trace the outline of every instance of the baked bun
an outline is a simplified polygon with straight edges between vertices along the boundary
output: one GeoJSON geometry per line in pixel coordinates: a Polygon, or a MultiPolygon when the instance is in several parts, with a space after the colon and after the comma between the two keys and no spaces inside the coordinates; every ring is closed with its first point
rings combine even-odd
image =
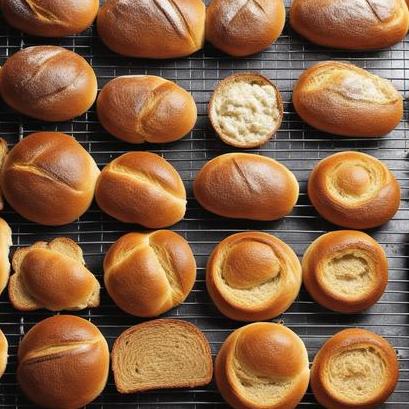
{"type": "Polygon", "coordinates": [[[9,292],[9,297],[14,308],[24,311],[31,311],[43,308],[53,311],[70,310],[77,310],[99,306],[99,296],[100,286],[98,281],[92,273],[86,268],[81,248],[71,239],[61,237],[48,242],[38,242],[29,247],[18,249],[13,256],[13,266],[14,274],[10,277],[9,292]]]}
{"type": "Polygon", "coordinates": [[[150,233],[130,233],[123,236],[113,244],[107,253],[104,260],[104,278],[105,286],[110,296],[119,307],[130,314],[140,317],[155,317],[171,309],[180,304],[186,299],[193,287],[196,277],[196,263],[191,249],[187,241],[179,235],[169,230],[163,230],[150,233]]]}
{"type": "Polygon", "coordinates": [[[215,47],[233,56],[241,57],[257,53],[269,47],[281,34],[284,27],[286,14],[283,0],[258,0],[254,1],[240,0],[212,0],[207,8],[206,19],[206,39],[215,47]]]}
{"type": "Polygon", "coordinates": [[[5,102],[11,107],[22,114],[38,119],[52,122],[69,120],[81,115],[87,111],[95,101],[97,93],[97,81],[94,71],[84,58],[73,52],[57,46],[34,46],[19,51],[11,56],[0,71],[0,93],[5,102]]]}
{"type": "Polygon", "coordinates": [[[204,3],[200,0],[144,0],[140,1],[128,0],[106,0],[99,10],[97,21],[98,34],[107,47],[119,54],[130,57],[153,58],[163,59],[183,57],[194,53],[203,47],[204,41],[206,12],[204,3]]]}
{"type": "Polygon", "coordinates": [[[254,323],[235,330],[226,340],[219,351],[215,364],[215,375],[218,388],[224,399],[235,409],[295,409],[307,390],[310,374],[308,356],[304,343],[295,333],[281,324],[269,323],[254,323]]]}
{"type": "Polygon", "coordinates": [[[303,72],[295,86],[293,93],[293,102],[295,109],[301,118],[311,126],[322,131],[338,135],[354,137],[373,137],[386,135],[398,125],[403,115],[403,101],[402,97],[389,80],[384,79],[354,65],[347,63],[331,61],[315,64],[303,72]]]}
{"type": "Polygon", "coordinates": [[[180,139],[190,132],[196,123],[197,115],[197,109],[193,97],[185,90],[174,83],[157,76],[143,75],[135,75],[118,77],[108,82],[100,92],[97,102],[97,112],[99,120],[104,128],[110,133],[116,137],[130,143],[141,143],[145,142],[156,143],[166,143],[180,139]]]}
{"type": "Polygon", "coordinates": [[[317,302],[325,307],[338,312],[347,313],[355,313],[366,309],[376,303],[383,294],[388,281],[388,262],[383,248],[367,234],[357,231],[334,231],[321,236],[312,243],[305,252],[302,263],[303,271],[303,283],[310,294],[317,302]]]}
{"type": "MultiPolygon", "coordinates": [[[[6,158],[8,151],[8,147],[7,143],[4,139],[0,138],[0,172],[3,167],[4,162],[6,158]]],[[[4,201],[1,186],[0,187],[0,210],[3,210],[4,206],[4,201]]],[[[1,71],[1,66],[0,69],[1,71]]]]}
{"type": "Polygon", "coordinates": [[[354,328],[344,330],[338,333],[326,342],[315,357],[311,371],[311,387],[318,402],[326,409],[374,409],[384,402],[395,389],[399,375],[399,366],[395,350],[385,339],[372,332],[362,329],[354,328]]]}
{"type": "Polygon", "coordinates": [[[186,209],[186,191],[179,174],[171,164],[158,155],[147,152],[129,152],[117,158],[108,164],[102,171],[97,183],[95,197],[100,208],[109,215],[125,223],[136,223],[148,228],[161,228],[170,226],[180,221],[184,216],[186,209]]]}
{"type": "Polygon", "coordinates": [[[157,319],[134,326],[125,331],[116,339],[112,351],[112,367],[116,388],[121,393],[135,393],[150,390],[182,388],[192,388],[209,384],[212,378],[213,366],[210,346],[204,334],[194,325],[186,321],[170,319],[157,319]]]}
{"type": "Polygon", "coordinates": [[[10,227],[4,219],[0,218],[0,295],[6,287],[9,280],[10,270],[10,265],[9,256],[10,248],[12,244],[12,232],[10,227]]]}
{"type": "Polygon", "coordinates": [[[210,256],[207,266],[206,283],[209,294],[219,310],[228,317],[235,320],[244,321],[269,320],[283,313],[294,301],[300,290],[302,278],[300,262],[292,249],[285,243],[276,237],[262,232],[244,232],[229,236],[217,245],[210,256]]]}
{"type": "Polygon", "coordinates": [[[5,371],[7,366],[8,356],[8,342],[3,332],[0,329],[0,378],[2,377],[5,371]]]}
{"type": "Polygon", "coordinates": [[[57,132],[41,132],[31,134],[22,140],[11,150],[6,159],[1,174],[1,184],[5,198],[15,211],[27,219],[45,225],[59,226],[73,222],[88,209],[93,199],[96,181],[100,172],[94,160],[82,146],[71,136],[57,132]]]}
{"type": "Polygon", "coordinates": [[[22,0],[1,0],[0,5],[4,18],[8,24],[24,32],[35,36],[48,37],[63,37],[79,33],[87,29],[93,22],[97,14],[99,7],[99,0],[36,0],[32,1],[22,0]]]}
{"type": "Polygon", "coordinates": [[[205,209],[218,215],[226,217],[269,221],[281,218],[289,214],[297,202],[299,193],[299,186],[294,174],[283,165],[273,159],[259,155],[242,153],[231,153],[218,156],[205,164],[196,177],[193,187],[195,197],[205,209]]]}
{"type": "Polygon", "coordinates": [[[367,229],[379,226],[390,220],[398,211],[400,203],[400,186],[395,177],[384,163],[372,156],[358,152],[347,151],[331,155],[317,163],[308,179],[308,195],[315,208],[322,217],[337,225],[353,229],[367,229]]]}
{"type": "Polygon", "coordinates": [[[27,397],[36,404],[45,408],[73,409],[83,407],[95,399],[102,391],[106,385],[109,368],[109,351],[107,343],[104,337],[95,325],[84,319],[69,315],[58,315],[46,319],[35,325],[23,338],[18,349],[18,357],[17,380],[22,390],[27,397]]]}
{"type": "Polygon", "coordinates": [[[241,148],[248,148],[257,147],[268,141],[280,127],[283,116],[283,106],[280,92],[275,84],[262,75],[255,73],[241,73],[231,75],[219,83],[212,96],[209,106],[209,117],[213,127],[221,139],[227,144],[241,148]]]}

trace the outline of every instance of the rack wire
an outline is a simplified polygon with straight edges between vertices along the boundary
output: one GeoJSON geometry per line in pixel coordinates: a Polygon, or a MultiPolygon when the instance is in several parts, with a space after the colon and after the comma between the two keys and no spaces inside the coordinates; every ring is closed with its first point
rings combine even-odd
{"type": "MultiPolygon", "coordinates": [[[[310,242],[325,232],[338,229],[319,218],[306,196],[306,183],[309,173],[316,162],[332,153],[345,150],[358,150],[378,157],[392,169],[401,183],[403,196],[399,212],[394,219],[381,228],[373,230],[369,233],[384,246],[390,262],[390,278],[386,292],[380,301],[366,313],[344,316],[319,307],[303,289],[293,306],[275,321],[281,320],[300,335],[306,344],[311,360],[326,339],[343,328],[357,326],[370,329],[387,338],[397,348],[400,364],[400,381],[396,391],[382,409],[403,409],[409,407],[409,257],[408,247],[409,221],[408,192],[409,188],[408,143],[408,107],[405,101],[405,116],[398,128],[385,138],[337,138],[310,129],[295,113],[291,103],[291,91],[295,81],[303,70],[315,62],[328,59],[347,60],[391,80],[406,97],[409,86],[409,53],[407,40],[387,50],[369,53],[351,53],[317,47],[304,41],[287,26],[281,38],[265,52],[250,58],[233,59],[206,45],[205,49],[188,58],[165,61],[148,61],[120,57],[107,49],[97,37],[94,26],[83,34],[59,40],[36,39],[9,28],[0,18],[0,66],[11,55],[22,48],[32,45],[47,44],[61,45],[84,56],[96,70],[100,87],[116,76],[130,74],[146,74],[159,75],[175,81],[193,94],[198,106],[198,122],[190,135],[178,142],[161,146],[150,145],[134,146],[119,141],[106,133],[98,123],[94,107],[86,114],[72,121],[58,124],[49,124],[29,119],[12,111],[0,100],[0,134],[11,146],[33,131],[58,130],[73,135],[91,154],[101,167],[122,153],[133,150],[146,150],[158,153],[167,159],[179,170],[188,192],[188,209],[185,219],[172,228],[184,236],[191,243],[198,265],[198,277],[195,287],[186,302],[165,315],[188,320],[201,328],[209,339],[214,356],[228,334],[241,325],[222,316],[212,303],[205,290],[204,274],[208,254],[218,242],[234,232],[256,229],[272,233],[290,244],[300,257],[310,242]],[[218,140],[208,123],[207,104],[216,82],[236,71],[259,71],[276,82],[283,95],[285,113],[284,122],[275,139],[253,152],[279,160],[293,170],[301,184],[301,194],[297,206],[291,215],[280,221],[265,223],[221,219],[201,209],[192,196],[192,182],[197,172],[206,161],[222,153],[236,151],[218,140]]],[[[108,247],[124,233],[136,230],[135,226],[122,224],[105,215],[93,204],[90,210],[76,222],[60,228],[44,227],[28,222],[7,207],[1,214],[13,228],[13,249],[58,236],[67,236],[77,241],[83,249],[88,266],[102,282],[102,260],[108,247]]],[[[214,384],[191,390],[160,391],[124,396],[117,393],[111,376],[105,391],[89,408],[161,408],[201,409],[226,407],[214,384]]],[[[9,364],[0,384],[0,408],[33,408],[19,390],[16,380],[17,347],[21,338],[32,325],[53,314],[43,310],[30,313],[17,312],[10,305],[6,294],[0,297],[0,326],[7,336],[10,346],[9,364]]],[[[110,345],[122,331],[141,321],[120,311],[103,290],[100,308],[82,311],[77,314],[95,323],[106,337],[110,345]]],[[[299,407],[319,408],[309,390],[299,407]]]]}

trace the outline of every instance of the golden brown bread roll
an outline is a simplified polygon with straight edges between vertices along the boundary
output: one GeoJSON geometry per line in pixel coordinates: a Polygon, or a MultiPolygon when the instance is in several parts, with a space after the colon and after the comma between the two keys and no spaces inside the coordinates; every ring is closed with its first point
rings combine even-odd
{"type": "Polygon", "coordinates": [[[109,215],[125,223],[136,223],[148,228],[162,228],[175,224],[183,218],[186,210],[186,190],[178,173],[172,165],[160,156],[147,152],[129,152],[115,159],[103,169],[97,183],[95,197],[100,208],[109,215]]]}
{"type": "Polygon", "coordinates": [[[38,242],[29,247],[18,249],[13,256],[13,266],[14,274],[10,277],[9,292],[9,297],[14,308],[24,311],[31,311],[43,308],[54,311],[69,310],[79,310],[99,306],[99,296],[100,286],[98,281],[92,273],[86,268],[81,248],[71,239],[61,237],[48,242],[38,242]]]}
{"type": "Polygon", "coordinates": [[[232,319],[243,321],[267,320],[276,317],[289,308],[297,296],[300,290],[302,278],[300,262],[292,249],[285,243],[276,237],[262,232],[244,232],[229,236],[217,245],[210,256],[207,266],[206,283],[209,294],[219,310],[225,315],[232,319]]]}
{"type": "Polygon", "coordinates": [[[255,0],[251,1],[243,0],[212,0],[207,8],[206,19],[206,39],[217,48],[233,56],[246,56],[260,52],[271,45],[280,35],[284,27],[286,14],[283,0],[255,0]]]}
{"type": "Polygon", "coordinates": [[[353,229],[366,229],[379,226],[390,220],[398,211],[400,203],[400,186],[395,177],[385,164],[374,157],[358,152],[347,151],[331,155],[317,163],[308,179],[308,195],[315,208],[321,216],[334,224],[353,229]]]}
{"type": "Polygon", "coordinates": [[[37,36],[48,37],[62,37],[79,33],[87,29],[93,22],[98,12],[99,4],[99,0],[0,0],[0,6],[4,18],[8,24],[26,33],[37,36]]]}
{"type": "Polygon", "coordinates": [[[10,265],[9,256],[10,248],[12,244],[12,232],[10,227],[4,219],[0,218],[0,295],[6,287],[9,280],[10,270],[10,265]]]}
{"type": "Polygon", "coordinates": [[[200,0],[106,0],[100,9],[97,19],[98,33],[104,43],[113,51],[125,56],[148,58],[158,58],[162,59],[183,57],[192,54],[203,47],[205,31],[205,18],[206,12],[204,3],[200,0]]]}
{"type": "Polygon", "coordinates": [[[323,46],[346,49],[359,50],[369,50],[389,47],[401,41],[407,34],[409,27],[409,13],[404,0],[294,0],[291,5],[290,16],[290,22],[293,29],[312,42],[323,46]]]}
{"type": "Polygon", "coordinates": [[[195,197],[202,206],[207,210],[221,216],[233,218],[239,218],[255,220],[275,220],[283,217],[290,213],[298,200],[299,186],[294,174],[283,165],[272,159],[254,154],[238,153],[231,153],[218,156],[205,164],[196,177],[193,187],[195,197]]]}
{"type": "Polygon", "coordinates": [[[71,136],[57,132],[42,132],[29,135],[22,140],[11,150],[6,159],[1,174],[1,184],[4,195],[8,203],[21,215],[29,220],[46,225],[64,225],[72,222],[82,215],[89,207],[93,199],[96,181],[100,172],[94,160],[82,146],[71,136]]]}
{"type": "Polygon", "coordinates": [[[2,377],[5,371],[7,366],[8,356],[8,342],[3,332],[3,331],[0,330],[0,378],[2,377]]]}
{"type": "Polygon", "coordinates": [[[241,73],[231,75],[219,83],[214,92],[209,104],[209,117],[213,127],[221,139],[226,143],[236,147],[249,148],[260,146],[269,140],[276,132],[281,124],[283,116],[283,106],[280,92],[274,83],[265,77],[257,73],[241,73]]]}
{"type": "Polygon", "coordinates": [[[318,402],[326,409],[374,409],[384,402],[395,389],[399,375],[399,366],[395,350],[385,339],[372,332],[357,328],[350,328],[338,333],[325,343],[316,356],[311,369],[311,387],[318,402]]]}
{"type": "Polygon", "coordinates": [[[235,409],[295,409],[307,390],[310,376],[308,356],[304,343],[295,333],[281,324],[269,323],[254,323],[235,330],[226,340],[219,351],[215,364],[215,375],[218,388],[224,399],[235,409]]]}
{"type": "MultiPolygon", "coordinates": [[[[0,172],[2,168],[6,157],[8,152],[8,147],[7,143],[4,139],[0,138],[0,172]]],[[[2,190],[0,185],[0,210],[3,210],[4,206],[4,200],[2,190]]],[[[0,69],[1,71],[1,66],[0,69]]]]}
{"type": "Polygon", "coordinates": [[[332,310],[345,313],[355,313],[367,309],[378,301],[384,292],[388,281],[388,262],[383,248],[367,234],[362,232],[345,230],[331,232],[321,236],[312,243],[305,252],[302,263],[303,273],[303,282],[310,295],[320,304],[332,310]]]}
{"type": "Polygon", "coordinates": [[[385,135],[393,130],[399,123],[403,115],[403,98],[390,82],[352,64],[332,61],[327,61],[316,64],[304,71],[295,86],[293,93],[293,102],[295,109],[301,118],[311,126],[322,131],[338,135],[354,137],[373,137],[385,135]]]}
{"type": "Polygon", "coordinates": [[[66,121],[81,115],[89,109],[95,101],[97,93],[97,81],[94,71],[84,58],[73,52],[57,46],[35,46],[26,48],[12,55],[6,62],[0,72],[0,93],[5,102],[16,111],[31,117],[46,121],[66,121]]]}
{"type": "Polygon", "coordinates": [[[17,380],[24,393],[32,401],[43,408],[75,409],[83,407],[95,399],[102,391],[106,385],[109,368],[109,350],[106,340],[97,327],[85,319],[70,315],[58,315],[43,320],[30,329],[23,338],[18,349],[18,357],[17,380]]]}
{"type": "Polygon", "coordinates": [[[107,253],[104,260],[104,278],[105,286],[110,296],[119,307],[130,314],[141,317],[155,317],[182,303],[188,296],[194,284],[196,277],[196,263],[191,249],[187,241],[179,235],[169,230],[162,230],[149,233],[130,233],[123,236],[113,244],[107,253]]]}
{"type": "Polygon", "coordinates": [[[192,130],[197,118],[197,109],[193,97],[185,90],[174,83],[157,76],[145,75],[135,75],[118,77],[108,82],[101,91],[97,100],[97,109],[98,117],[103,127],[110,133],[118,138],[130,143],[141,143],[145,142],[156,143],[163,143],[175,141],[183,137],[192,130]]]}

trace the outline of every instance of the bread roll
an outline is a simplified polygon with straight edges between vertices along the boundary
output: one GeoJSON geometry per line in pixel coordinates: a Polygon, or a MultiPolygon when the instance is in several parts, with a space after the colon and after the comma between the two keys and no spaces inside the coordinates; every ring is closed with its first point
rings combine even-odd
{"type": "Polygon", "coordinates": [[[240,153],[231,153],[219,156],[205,164],[196,177],[193,187],[195,197],[202,206],[207,210],[224,217],[269,221],[281,218],[289,214],[297,202],[299,193],[299,186],[294,174],[283,165],[272,159],[259,155],[240,153]]]}
{"type": "Polygon", "coordinates": [[[350,328],[338,333],[325,343],[316,356],[313,363],[311,373],[311,387],[318,402],[326,409],[374,409],[384,402],[395,389],[399,375],[399,366],[396,353],[391,345],[383,338],[372,332],[357,328],[350,328]]]}
{"type": "Polygon", "coordinates": [[[314,168],[308,180],[308,195],[315,208],[322,217],[337,225],[353,229],[366,229],[379,226],[390,220],[399,209],[400,201],[400,187],[398,182],[386,165],[374,157],[358,152],[347,151],[334,154],[320,161],[314,168]]]}
{"type": "Polygon", "coordinates": [[[303,271],[303,282],[310,295],[319,303],[325,307],[338,312],[347,313],[355,313],[367,309],[378,301],[384,292],[388,281],[388,262],[383,248],[367,234],[357,231],[344,231],[331,232],[321,236],[312,243],[305,252],[302,263],[303,271]]]}
{"type": "Polygon", "coordinates": [[[352,64],[332,61],[327,61],[312,66],[303,73],[296,84],[293,93],[293,103],[296,111],[303,120],[313,127],[322,131],[338,135],[353,137],[373,137],[386,135],[398,125],[403,115],[403,98],[390,82],[352,64]]]}
{"type": "Polygon", "coordinates": [[[217,48],[233,56],[241,57],[257,53],[270,46],[281,34],[284,27],[286,14],[283,0],[256,0],[252,1],[242,0],[212,0],[207,8],[206,19],[206,39],[217,48]]]}
{"type": "MultiPolygon", "coordinates": [[[[0,172],[2,168],[6,157],[8,152],[8,147],[7,143],[4,139],[0,138],[0,172]]],[[[4,206],[4,202],[3,197],[1,186],[0,187],[0,210],[3,210],[4,206]]],[[[1,66],[0,69],[1,71],[1,66]]]]}
{"type": "Polygon", "coordinates": [[[283,116],[283,106],[280,92],[275,84],[262,75],[255,73],[242,73],[231,75],[219,83],[214,92],[209,105],[209,117],[214,129],[222,140],[229,145],[241,148],[250,148],[260,146],[269,140],[276,132],[281,124],[283,116]]]}
{"type": "Polygon", "coordinates": [[[215,375],[218,388],[224,399],[235,409],[295,409],[307,390],[310,375],[308,357],[304,343],[295,333],[281,324],[269,323],[254,323],[235,330],[226,340],[219,351],[215,364],[215,375]]]}
{"type": "Polygon", "coordinates": [[[7,366],[8,356],[8,342],[3,332],[3,331],[0,330],[0,378],[2,377],[5,371],[7,366]]]}
{"type": "Polygon", "coordinates": [[[97,102],[97,109],[98,117],[103,127],[110,133],[118,138],[130,143],[141,143],[145,142],[156,143],[166,143],[180,139],[190,132],[196,123],[197,115],[197,109],[193,97],[186,91],[174,83],[157,76],[143,75],[118,77],[108,82],[100,92],[97,102]]]}
{"type": "Polygon", "coordinates": [[[73,52],[57,46],[36,46],[26,48],[12,55],[6,62],[0,72],[0,93],[5,102],[15,110],[25,115],[42,120],[52,122],[69,120],[81,115],[87,111],[95,101],[97,93],[97,81],[94,71],[84,58],[73,52]]]}
{"type": "Polygon", "coordinates": [[[186,321],[170,319],[160,319],[147,322],[131,327],[120,335],[115,342],[112,351],[112,367],[117,390],[121,393],[133,393],[150,390],[177,388],[192,388],[210,383],[212,378],[213,368],[210,346],[205,336],[197,327],[186,321]]]}
{"type": "Polygon", "coordinates": [[[59,226],[73,222],[89,208],[93,198],[96,181],[100,172],[94,160],[82,146],[71,136],[57,132],[42,132],[29,135],[22,140],[11,150],[6,159],[1,174],[1,184],[5,198],[15,211],[27,219],[45,225],[59,226]]]}
{"type": "Polygon", "coordinates": [[[59,315],[46,319],[37,324],[25,335],[18,348],[18,357],[17,380],[22,390],[27,397],[36,404],[45,408],[74,409],[83,407],[95,399],[102,391],[106,385],[109,368],[109,352],[107,342],[97,327],[88,321],[78,317],[69,315],[59,315]]]}
{"type": "Polygon", "coordinates": [[[87,29],[93,22],[98,12],[99,4],[99,0],[33,0],[29,1],[25,0],[1,0],[0,5],[4,18],[8,24],[26,33],[37,36],[48,37],[63,37],[79,33],[87,29]]]}
{"type": "Polygon", "coordinates": [[[196,277],[196,263],[191,249],[187,241],[179,235],[171,231],[163,230],[150,233],[130,233],[123,236],[113,244],[107,253],[104,260],[104,278],[105,286],[110,296],[119,307],[130,314],[141,317],[152,317],[157,316],[180,304],[186,299],[193,287],[196,277]]]}
{"type": "Polygon", "coordinates": [[[207,267],[206,283],[209,294],[219,310],[229,318],[242,321],[268,320],[277,316],[289,308],[299,293],[302,279],[300,262],[292,249],[285,243],[272,235],[261,232],[244,232],[229,236],[217,245],[210,256],[207,267]]]}
{"type": "Polygon", "coordinates": [[[10,265],[9,256],[10,248],[12,244],[12,232],[10,227],[4,219],[0,218],[0,294],[3,292],[7,285],[9,279],[10,271],[10,265]]]}
{"type": "Polygon", "coordinates": [[[165,59],[183,57],[194,53],[203,47],[205,31],[205,18],[206,12],[204,3],[200,0],[106,0],[100,9],[97,20],[98,33],[102,40],[110,49],[119,54],[130,57],[153,58],[165,59]]]}
{"type": "Polygon", "coordinates": [[[98,180],[96,190],[96,200],[100,208],[109,215],[125,223],[136,223],[148,228],[162,228],[175,224],[183,218],[186,210],[186,191],[180,176],[172,165],[160,156],[147,152],[129,152],[115,159],[104,168],[98,180]]]}
{"type": "Polygon", "coordinates": [[[99,306],[99,296],[100,286],[98,281],[92,273],[86,268],[81,248],[73,241],[67,238],[57,238],[49,242],[38,242],[29,247],[18,249],[13,256],[13,267],[14,273],[11,277],[9,287],[9,297],[14,308],[24,311],[31,311],[43,308],[53,311],[70,310],[79,310],[99,306]]]}

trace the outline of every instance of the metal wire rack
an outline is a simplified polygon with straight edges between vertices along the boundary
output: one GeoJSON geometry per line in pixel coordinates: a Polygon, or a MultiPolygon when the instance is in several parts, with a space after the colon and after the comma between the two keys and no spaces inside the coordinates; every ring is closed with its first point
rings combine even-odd
{"type": "MultiPolygon", "coordinates": [[[[12,111],[0,100],[0,134],[11,146],[30,132],[42,130],[58,130],[73,135],[93,156],[101,167],[124,152],[132,150],[148,150],[161,154],[180,171],[188,192],[188,209],[185,219],[172,228],[191,242],[198,264],[198,280],[186,303],[165,315],[188,320],[197,325],[206,333],[215,355],[228,334],[241,324],[226,319],[216,309],[205,291],[204,274],[207,257],[216,243],[234,232],[252,229],[263,230],[274,234],[291,245],[300,257],[310,242],[321,234],[337,228],[322,220],[312,207],[305,193],[308,175],[316,161],[332,153],[345,150],[357,150],[371,154],[386,162],[397,176],[402,186],[403,198],[399,212],[393,220],[384,226],[369,233],[385,247],[390,263],[390,279],[386,292],[379,303],[365,313],[345,316],[331,312],[319,306],[302,290],[294,305],[278,319],[297,332],[305,341],[311,360],[324,341],[330,336],[343,328],[358,326],[373,330],[385,337],[397,348],[400,362],[400,381],[396,391],[382,408],[387,409],[409,408],[409,259],[408,245],[409,221],[408,192],[409,188],[408,141],[408,108],[405,104],[405,118],[398,128],[385,138],[365,139],[340,139],[312,130],[297,117],[291,104],[291,91],[295,81],[303,70],[315,62],[328,59],[347,60],[392,80],[395,86],[407,97],[409,86],[409,49],[407,39],[391,49],[369,53],[350,53],[320,48],[306,42],[287,27],[278,41],[263,53],[250,58],[232,59],[209,46],[189,58],[166,61],[150,61],[122,58],[106,49],[97,37],[95,27],[79,35],[59,40],[36,39],[9,28],[0,18],[0,65],[12,54],[26,46],[42,44],[58,44],[79,53],[91,63],[97,74],[100,87],[116,76],[128,74],[146,74],[159,75],[174,81],[191,91],[198,105],[199,119],[192,133],[181,141],[161,146],[147,145],[135,147],[121,142],[106,133],[98,123],[94,107],[81,117],[69,122],[55,125],[31,120],[12,111]],[[275,81],[282,93],[285,107],[285,120],[276,138],[253,152],[277,159],[294,171],[301,185],[301,196],[293,214],[278,222],[264,223],[221,219],[201,209],[192,196],[192,182],[196,173],[206,161],[220,154],[235,150],[220,142],[207,122],[207,103],[217,81],[236,71],[258,70],[275,81]]],[[[122,224],[105,215],[94,206],[75,223],[61,228],[44,227],[25,221],[8,207],[0,214],[12,225],[14,249],[57,236],[67,236],[79,242],[85,254],[87,264],[102,282],[102,261],[107,248],[124,233],[135,230],[135,226],[122,224]]],[[[118,395],[111,376],[105,391],[89,408],[193,408],[198,409],[227,407],[213,385],[192,390],[161,391],[125,396],[118,395]]],[[[10,356],[6,373],[0,382],[0,408],[34,408],[21,393],[15,380],[17,344],[30,327],[51,314],[45,311],[22,313],[15,311],[8,301],[6,294],[0,297],[0,324],[10,343],[10,356]]],[[[103,289],[101,307],[82,311],[78,315],[90,320],[100,328],[110,345],[123,330],[140,321],[118,310],[103,289]]],[[[319,408],[309,390],[299,407],[319,408]]]]}

